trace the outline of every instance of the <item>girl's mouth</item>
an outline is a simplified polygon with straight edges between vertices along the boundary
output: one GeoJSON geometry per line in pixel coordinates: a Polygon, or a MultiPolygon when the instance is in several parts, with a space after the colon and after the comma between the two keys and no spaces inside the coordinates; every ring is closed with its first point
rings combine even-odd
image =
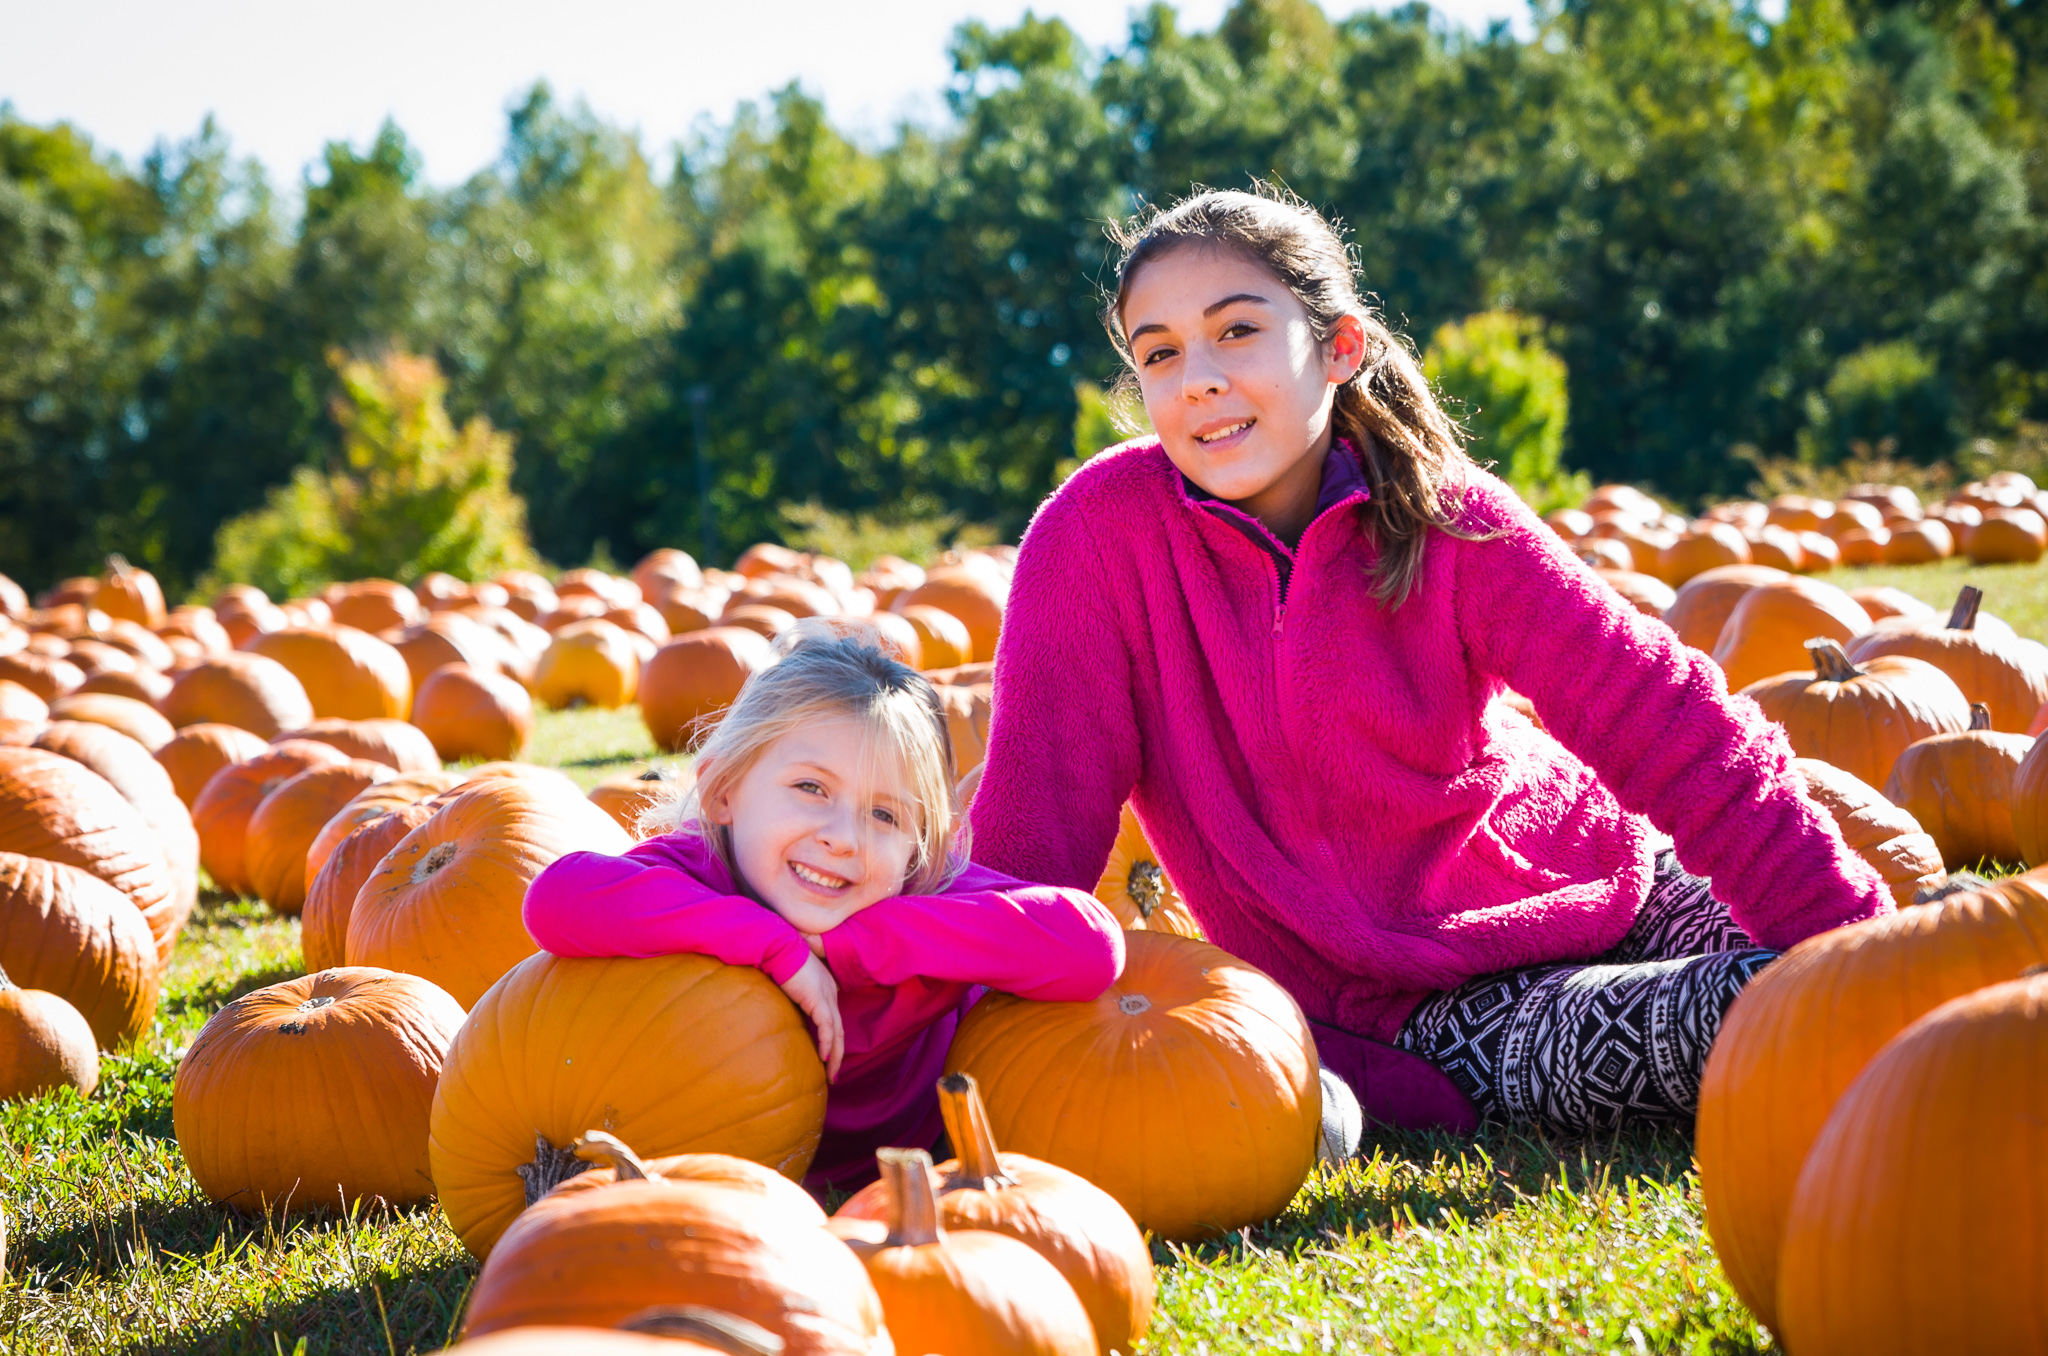
{"type": "Polygon", "coordinates": [[[1194,435],[1194,440],[1206,449],[1214,450],[1233,445],[1244,437],[1257,422],[1253,419],[1243,419],[1194,435]]]}
{"type": "Polygon", "coordinates": [[[789,868],[798,881],[813,892],[831,894],[843,893],[852,883],[847,879],[821,871],[798,862],[790,861],[789,868]]]}

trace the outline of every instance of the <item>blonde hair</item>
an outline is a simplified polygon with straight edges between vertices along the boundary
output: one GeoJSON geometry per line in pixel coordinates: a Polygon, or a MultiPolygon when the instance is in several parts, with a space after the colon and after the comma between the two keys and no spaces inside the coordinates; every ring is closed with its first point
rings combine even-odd
{"type": "Polygon", "coordinates": [[[1127,366],[1118,390],[1136,394],[1136,364],[1124,332],[1123,310],[1137,270],[1185,246],[1226,249],[1270,271],[1302,303],[1318,342],[1328,342],[1343,316],[1357,317],[1364,329],[1365,359],[1356,373],[1337,390],[1332,409],[1333,433],[1353,444],[1363,461],[1372,494],[1360,512],[1379,549],[1375,594],[1382,601],[1398,605],[1417,579],[1429,530],[1477,540],[1453,525],[1462,507],[1465,472],[1472,467],[1456,425],[1442,412],[1406,341],[1391,331],[1357,291],[1355,263],[1335,226],[1304,201],[1261,181],[1252,192],[1208,190],[1110,229],[1113,241],[1123,250],[1104,324],[1127,366]]]}
{"type": "Polygon", "coordinates": [[[812,722],[852,717],[866,726],[868,755],[899,758],[913,798],[915,850],[901,893],[928,894],[945,889],[965,863],[967,831],[955,797],[954,756],[943,706],[930,680],[888,654],[881,632],[871,624],[844,618],[811,618],[778,638],[779,662],[747,679],[736,701],[702,736],[695,750],[704,772],[693,788],[667,794],[641,814],[637,823],[643,835],[680,831],[698,832],[740,880],[728,827],[709,822],[701,808],[728,795],[775,740],[812,722]]]}

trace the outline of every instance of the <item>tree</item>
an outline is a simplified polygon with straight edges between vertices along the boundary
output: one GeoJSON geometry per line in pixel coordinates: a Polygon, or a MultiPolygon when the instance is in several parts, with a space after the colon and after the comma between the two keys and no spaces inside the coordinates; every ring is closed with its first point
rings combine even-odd
{"type": "Polygon", "coordinates": [[[1487,464],[1539,513],[1578,504],[1591,492],[1592,484],[1584,472],[1566,472],[1561,463],[1569,409],[1566,365],[1543,343],[1541,322],[1510,312],[1480,313],[1438,328],[1423,358],[1424,371],[1468,436],[1470,454],[1487,464]]]}

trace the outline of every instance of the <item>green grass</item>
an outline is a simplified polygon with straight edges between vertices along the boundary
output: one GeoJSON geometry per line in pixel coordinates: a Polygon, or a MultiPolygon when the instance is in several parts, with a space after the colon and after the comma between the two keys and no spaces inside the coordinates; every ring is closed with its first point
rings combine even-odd
{"type": "MultiPolygon", "coordinates": [[[[1726,1286],[1705,1232],[1688,1140],[1674,1133],[1637,1132],[1591,1143],[1492,1128],[1473,1140],[1393,1133],[1376,1138],[1364,1159],[1314,1177],[1279,1221],[1211,1245],[1156,1249],[1162,1293],[1147,1352],[1182,1354],[1242,1351],[1747,1353],[1773,1348],[1726,1286]]],[[[404,1353],[436,1350],[454,1334],[475,1269],[436,1208],[299,1216],[280,1222],[238,1216],[207,1203],[186,1171],[173,1134],[170,1094],[177,1057],[209,1015],[236,995],[300,972],[298,925],[250,904],[209,896],[177,947],[154,1028],[103,1064],[101,1088],[88,1100],[65,1094],[0,1107],[0,1204],[9,1234],[0,1303],[0,1353],[404,1353]]],[[[1847,587],[1890,583],[1944,607],[1963,581],[1985,588],[1988,606],[2030,636],[2048,635],[2048,569],[1949,564],[1839,572],[1827,577],[1847,587]]],[[[542,713],[528,757],[560,767],[582,786],[657,756],[633,709],[542,713]]]]}

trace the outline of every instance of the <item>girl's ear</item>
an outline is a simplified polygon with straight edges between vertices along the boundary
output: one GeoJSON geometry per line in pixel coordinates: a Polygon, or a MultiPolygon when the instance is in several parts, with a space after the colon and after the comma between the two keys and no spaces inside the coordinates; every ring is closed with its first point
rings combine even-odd
{"type": "Polygon", "coordinates": [[[1340,385],[1350,380],[1364,363],[1366,339],[1363,323],[1357,315],[1346,314],[1338,319],[1330,338],[1325,345],[1327,356],[1327,378],[1331,384],[1340,385]]]}
{"type": "MultiPolygon", "coordinates": [[[[714,797],[700,797],[699,811],[703,818],[715,824],[730,826],[733,818],[730,806],[730,794],[723,792],[714,797]]],[[[716,766],[717,759],[708,757],[698,759],[694,769],[700,788],[705,781],[707,772],[716,766]]]]}

